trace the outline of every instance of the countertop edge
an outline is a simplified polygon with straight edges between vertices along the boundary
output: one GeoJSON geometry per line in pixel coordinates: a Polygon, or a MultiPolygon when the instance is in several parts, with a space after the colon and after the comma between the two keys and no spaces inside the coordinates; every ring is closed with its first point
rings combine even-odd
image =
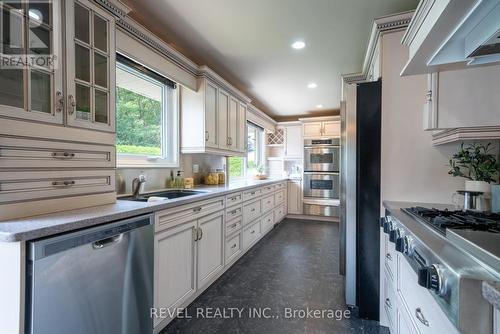
{"type": "Polygon", "coordinates": [[[237,192],[288,181],[288,178],[257,181],[255,184],[229,185],[219,188],[205,187],[195,188],[206,192],[202,194],[173,200],[166,202],[153,202],[149,203],[121,200],[118,198],[116,203],[112,204],[91,207],[82,209],[65,211],[42,215],[0,222],[0,242],[22,242],[94,226],[132,217],[141,215],[148,214],[197,201],[201,201],[237,192]]]}

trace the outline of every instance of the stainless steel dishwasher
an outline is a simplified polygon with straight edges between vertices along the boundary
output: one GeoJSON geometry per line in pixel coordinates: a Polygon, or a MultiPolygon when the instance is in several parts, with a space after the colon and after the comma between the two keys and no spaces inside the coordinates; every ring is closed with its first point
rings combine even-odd
{"type": "Polygon", "coordinates": [[[111,334],[120,333],[125,334],[152,333],[153,323],[149,313],[153,303],[153,253],[154,227],[152,215],[133,218],[31,242],[28,244],[27,265],[27,293],[26,332],[39,334],[78,333],[111,334]]]}

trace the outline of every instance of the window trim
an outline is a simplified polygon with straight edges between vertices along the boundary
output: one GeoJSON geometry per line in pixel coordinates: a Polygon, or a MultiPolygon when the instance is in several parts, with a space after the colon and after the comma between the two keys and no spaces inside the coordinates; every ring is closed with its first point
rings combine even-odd
{"type": "Polygon", "coordinates": [[[157,83],[159,82],[164,85],[162,93],[163,97],[165,103],[162,103],[161,125],[161,156],[155,156],[141,155],[122,153],[116,153],[117,168],[178,168],[180,165],[179,152],[180,148],[179,144],[180,138],[179,127],[180,129],[179,118],[179,90],[176,85],[169,85],[170,80],[164,77],[165,81],[157,79],[157,73],[127,57],[126,58],[130,61],[125,63],[116,61],[116,67],[140,77],[145,80],[157,83]],[[140,72],[135,66],[130,66],[129,63],[134,63],[141,68],[140,72]],[[152,74],[150,78],[145,72],[149,70],[152,74]],[[165,87],[170,87],[171,92],[169,97],[169,90],[165,87]],[[168,112],[171,108],[172,112],[168,112]]]}

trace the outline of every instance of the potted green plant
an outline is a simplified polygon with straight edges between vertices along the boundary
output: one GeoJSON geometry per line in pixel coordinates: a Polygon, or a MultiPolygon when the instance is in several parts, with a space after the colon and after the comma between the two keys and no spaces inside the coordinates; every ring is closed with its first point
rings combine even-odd
{"type": "Polygon", "coordinates": [[[458,152],[453,155],[449,162],[451,168],[449,174],[456,177],[462,177],[466,179],[465,184],[465,190],[472,191],[479,191],[485,193],[486,197],[491,193],[491,183],[496,181],[496,176],[498,173],[500,166],[497,155],[492,152],[492,147],[491,143],[485,144],[487,145],[474,143],[466,146],[462,143],[458,152]]]}
{"type": "Polygon", "coordinates": [[[262,180],[267,179],[267,175],[265,173],[265,165],[263,164],[259,164],[255,169],[256,173],[254,177],[256,178],[254,179],[262,180]]]}

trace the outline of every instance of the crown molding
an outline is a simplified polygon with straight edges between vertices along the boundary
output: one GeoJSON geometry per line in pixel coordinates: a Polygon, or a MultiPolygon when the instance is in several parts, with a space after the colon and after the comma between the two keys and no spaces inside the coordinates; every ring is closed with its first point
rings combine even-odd
{"type": "Polygon", "coordinates": [[[119,0],[94,0],[95,4],[96,3],[118,18],[122,18],[126,16],[131,10],[131,8],[124,4],[119,0]]]}
{"type": "MultiPolygon", "coordinates": [[[[119,29],[145,44],[187,72],[194,76],[197,76],[199,72],[199,68],[197,64],[192,61],[181,53],[173,48],[137,22],[128,16],[125,16],[116,21],[117,26],[119,29]]],[[[99,1],[107,1],[105,0],[96,0],[99,1]]]]}
{"type": "Polygon", "coordinates": [[[436,1],[437,0],[424,0],[419,2],[414,14],[402,39],[402,44],[406,46],[410,45],[415,37],[436,1]]]}
{"type": "Polygon", "coordinates": [[[325,116],[311,117],[299,118],[298,120],[303,123],[313,122],[326,121],[340,121],[340,115],[336,115],[338,116],[325,116]]]}
{"type": "Polygon", "coordinates": [[[247,111],[252,113],[257,116],[264,119],[269,122],[275,126],[276,126],[277,122],[272,118],[268,115],[253,105],[252,104],[248,104],[247,109],[247,111]]]}
{"type": "Polygon", "coordinates": [[[367,48],[361,72],[342,75],[342,82],[346,84],[357,83],[368,81],[368,74],[370,67],[374,60],[380,37],[383,33],[398,31],[407,28],[410,23],[414,13],[414,11],[408,11],[402,13],[376,18],[373,23],[367,48]]]}
{"type": "Polygon", "coordinates": [[[245,103],[249,104],[252,100],[238,89],[232,85],[214,71],[207,66],[202,64],[198,69],[197,77],[201,78],[205,78],[215,83],[222,88],[226,90],[238,98],[245,103]]]}

